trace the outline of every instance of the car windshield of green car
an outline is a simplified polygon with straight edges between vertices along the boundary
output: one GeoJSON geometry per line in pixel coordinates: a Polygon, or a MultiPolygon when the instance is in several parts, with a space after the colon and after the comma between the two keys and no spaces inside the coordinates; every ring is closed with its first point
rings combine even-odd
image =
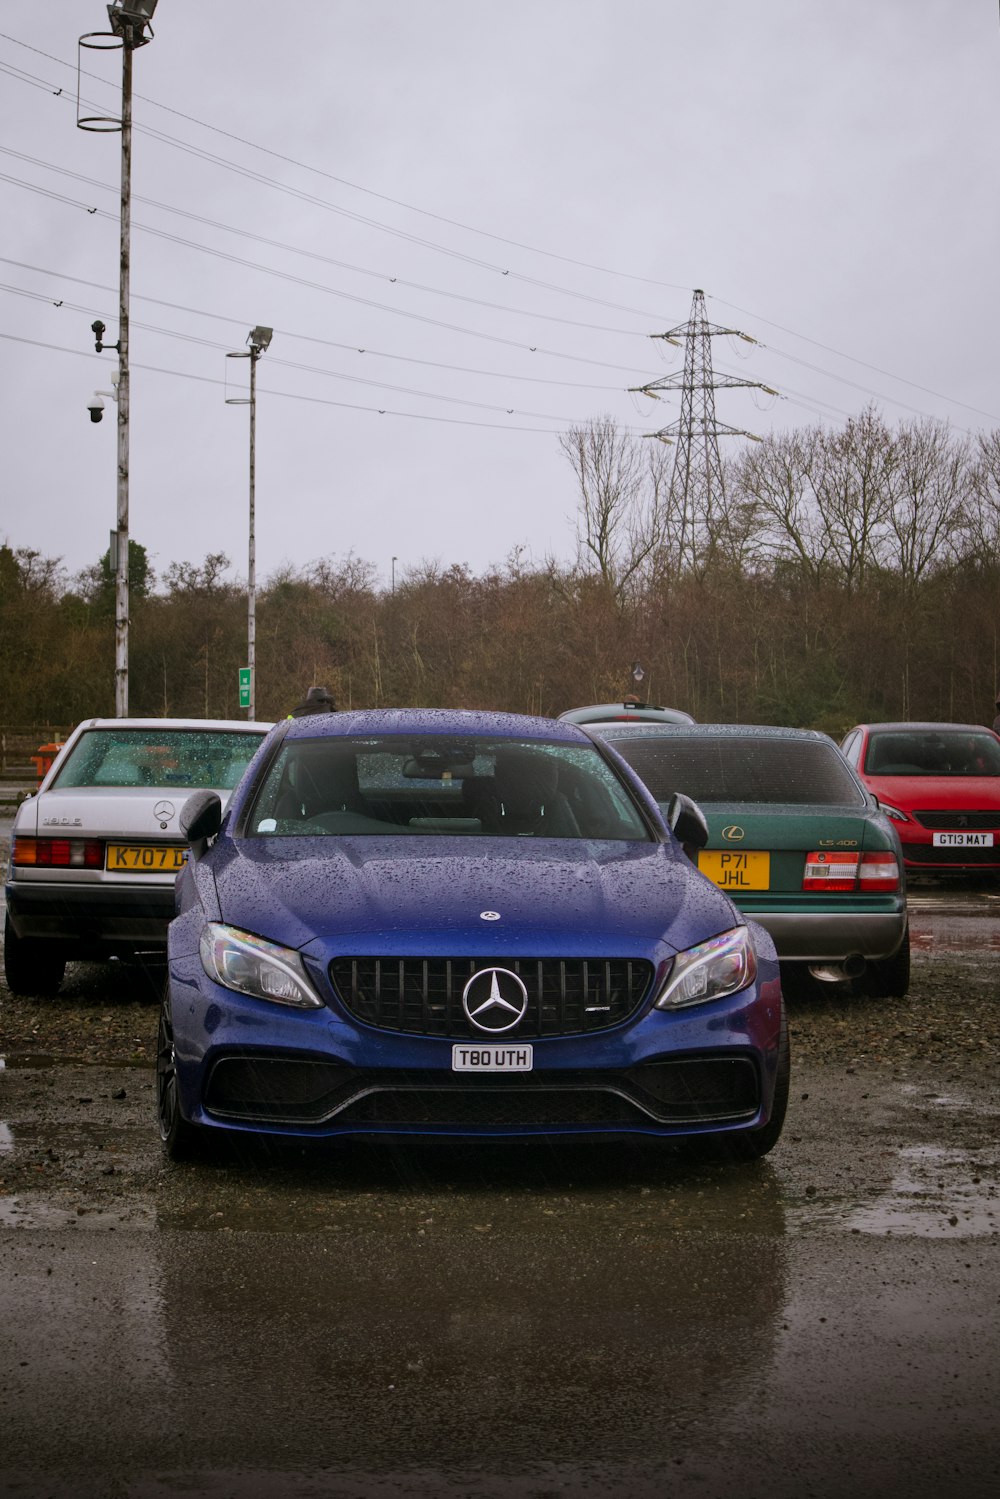
{"type": "Polygon", "coordinates": [[[53,784],[59,788],[156,786],[224,790],[232,790],[263,740],[262,732],[155,729],[97,729],[85,732],[68,752],[53,784]]]}
{"type": "Polygon", "coordinates": [[[865,805],[865,796],[835,746],[813,741],[752,736],[742,737],[640,737],[609,738],[614,748],[632,765],[658,801],[665,802],[678,790],[701,802],[729,802],[858,807],[865,805]]]}
{"type": "Polygon", "coordinates": [[[594,746],[478,737],[453,741],[437,736],[384,735],[370,738],[333,736],[313,739],[287,738],[264,777],[241,830],[248,836],[309,836],[464,835],[649,841],[653,836],[624,785],[594,746]]]}

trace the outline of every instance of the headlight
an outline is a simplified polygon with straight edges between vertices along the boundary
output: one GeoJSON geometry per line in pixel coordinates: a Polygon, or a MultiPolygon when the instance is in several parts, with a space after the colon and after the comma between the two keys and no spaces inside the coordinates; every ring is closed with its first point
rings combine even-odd
{"type": "Polygon", "coordinates": [[[747,927],[741,926],[680,953],[676,957],[664,990],[656,1002],[656,1008],[668,1009],[706,1002],[737,992],[752,983],[757,973],[756,956],[747,927]]]}
{"type": "Polygon", "coordinates": [[[907,813],[891,805],[880,800],[879,803],[879,808],[886,816],[892,820],[900,822],[905,822],[909,820],[907,813]]]}
{"type": "Polygon", "coordinates": [[[201,961],[207,975],[229,989],[258,998],[298,1008],[320,1008],[324,1002],[312,989],[299,954],[295,951],[225,925],[209,923],[202,933],[200,944],[201,961]]]}

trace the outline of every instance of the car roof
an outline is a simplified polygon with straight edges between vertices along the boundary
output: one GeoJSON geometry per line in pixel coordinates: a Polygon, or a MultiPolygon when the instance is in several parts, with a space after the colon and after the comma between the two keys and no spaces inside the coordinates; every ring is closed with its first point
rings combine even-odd
{"type": "Polygon", "coordinates": [[[994,733],[990,727],[979,723],[963,723],[932,721],[917,721],[907,720],[859,724],[855,728],[870,731],[887,731],[903,733],[909,731],[946,732],[950,731],[968,733],[978,732],[985,733],[994,733]]]}
{"type": "Polygon", "coordinates": [[[658,721],[685,724],[695,722],[692,716],[681,710],[648,703],[617,702],[588,705],[568,710],[559,715],[559,721],[582,723],[609,721],[658,721]]]}
{"type": "Polygon", "coordinates": [[[820,731],[779,726],[728,723],[720,724],[693,723],[681,725],[665,723],[618,723],[590,725],[592,731],[604,734],[614,733],[629,738],[732,738],[782,740],[834,743],[830,736],[820,731]]]}
{"type": "Polygon", "coordinates": [[[219,719],[172,718],[92,718],[77,725],[77,730],[94,729],[134,730],[138,729],[224,731],[234,730],[268,732],[273,726],[272,722],[219,719]]]}
{"type": "Polygon", "coordinates": [[[541,739],[557,743],[585,743],[588,737],[573,724],[542,717],[478,710],[406,708],[349,711],[317,715],[287,721],[286,738],[309,738],[425,733],[438,734],[486,735],[497,737],[541,739]]]}

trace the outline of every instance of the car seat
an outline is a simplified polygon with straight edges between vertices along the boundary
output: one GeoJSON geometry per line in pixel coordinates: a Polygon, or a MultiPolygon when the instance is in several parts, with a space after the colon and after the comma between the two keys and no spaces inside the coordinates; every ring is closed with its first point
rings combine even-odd
{"type": "Polygon", "coordinates": [[[559,764],[553,756],[520,749],[504,749],[497,754],[493,791],[495,806],[490,815],[494,830],[502,836],[580,837],[580,830],[569,802],[558,786],[559,764]]]}

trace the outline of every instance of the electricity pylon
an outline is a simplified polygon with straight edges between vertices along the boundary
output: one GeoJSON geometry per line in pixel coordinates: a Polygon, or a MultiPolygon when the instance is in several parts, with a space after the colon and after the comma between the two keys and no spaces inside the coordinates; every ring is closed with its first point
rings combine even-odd
{"type": "Polygon", "coordinates": [[[689,321],[655,336],[676,345],[684,339],[684,369],[632,390],[656,398],[661,390],[681,391],[681,413],[678,420],[657,431],[644,435],[677,444],[671,480],[671,497],[676,511],[682,518],[683,534],[693,541],[695,523],[712,515],[725,494],[718,438],[722,436],[743,436],[760,441],[753,433],[718,422],[716,415],[714,394],[717,389],[744,387],[759,389],[773,396],[778,393],[760,382],[713,373],[711,338],[728,334],[756,344],[756,340],[742,331],[711,324],[706,317],[704,291],[695,289],[689,321]]]}

